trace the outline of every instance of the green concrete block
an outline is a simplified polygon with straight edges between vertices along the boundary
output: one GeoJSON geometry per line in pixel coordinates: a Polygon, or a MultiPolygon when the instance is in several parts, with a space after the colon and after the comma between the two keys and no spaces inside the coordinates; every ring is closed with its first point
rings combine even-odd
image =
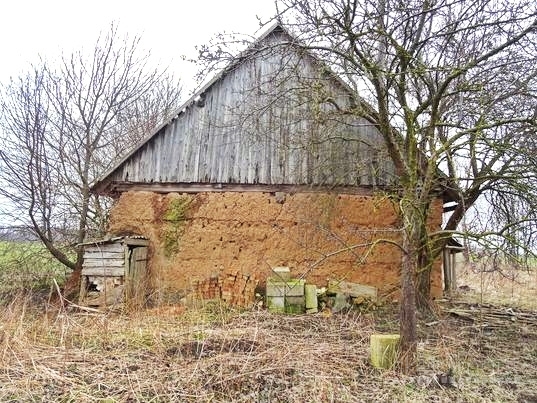
{"type": "Polygon", "coordinates": [[[269,312],[280,313],[284,313],[285,311],[285,297],[281,296],[267,296],[267,308],[269,312]]]}
{"type": "Polygon", "coordinates": [[[285,282],[291,279],[291,275],[289,267],[274,267],[272,271],[273,271],[271,278],[277,281],[285,282]]]}
{"type": "Polygon", "coordinates": [[[400,335],[396,334],[387,335],[374,334],[370,336],[370,341],[371,363],[375,368],[390,369],[396,364],[397,355],[400,339],[400,335]]]}
{"type": "Polygon", "coordinates": [[[275,280],[268,278],[266,285],[266,296],[304,296],[305,280],[299,280],[295,279],[285,282],[275,280]]]}
{"type": "Polygon", "coordinates": [[[290,314],[301,314],[305,313],[306,308],[305,305],[305,297],[303,296],[289,296],[285,297],[285,313],[290,314]]]}
{"type": "Polygon", "coordinates": [[[308,312],[309,313],[313,313],[317,312],[318,306],[317,292],[317,288],[316,285],[312,284],[306,284],[305,287],[305,305],[308,312]]]}
{"type": "Polygon", "coordinates": [[[269,279],[267,279],[266,288],[266,296],[269,297],[281,297],[285,296],[287,287],[287,284],[283,282],[276,281],[269,279]]]}
{"type": "Polygon", "coordinates": [[[335,313],[342,311],[342,310],[350,308],[351,305],[348,302],[348,296],[345,294],[341,293],[337,293],[335,299],[334,298],[334,303],[332,307],[332,312],[335,313]]]}

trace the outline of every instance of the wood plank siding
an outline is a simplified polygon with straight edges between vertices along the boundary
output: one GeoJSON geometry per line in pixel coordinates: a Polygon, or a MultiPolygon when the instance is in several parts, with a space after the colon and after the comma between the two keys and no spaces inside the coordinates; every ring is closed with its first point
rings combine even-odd
{"type": "Polygon", "coordinates": [[[298,46],[289,43],[293,40],[284,30],[274,30],[222,73],[220,77],[202,90],[172,121],[165,125],[95,185],[94,190],[99,193],[112,192],[115,185],[136,184],[218,184],[273,185],[368,186],[381,186],[393,182],[393,169],[384,151],[382,139],[377,129],[364,118],[339,112],[354,107],[358,110],[360,101],[352,91],[312,56],[302,52],[298,46]]]}

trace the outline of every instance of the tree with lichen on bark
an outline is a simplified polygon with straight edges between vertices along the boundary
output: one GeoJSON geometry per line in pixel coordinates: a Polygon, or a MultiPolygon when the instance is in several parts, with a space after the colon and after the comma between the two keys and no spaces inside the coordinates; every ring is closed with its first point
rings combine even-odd
{"type": "MultiPolygon", "coordinates": [[[[475,206],[484,203],[494,204],[502,194],[518,200],[517,209],[507,220],[505,212],[491,210],[487,213],[497,218],[495,227],[485,232],[464,233],[476,242],[506,254],[513,250],[525,253],[510,257],[521,258],[530,255],[532,244],[527,232],[537,224],[535,188],[537,181],[533,152],[536,123],[536,79],[537,75],[536,4],[525,0],[506,2],[490,1],[418,0],[404,3],[385,0],[360,1],[356,0],[277,0],[277,19],[299,39],[294,45],[307,50],[326,62],[361,98],[351,107],[337,105],[338,113],[364,117],[380,131],[390,160],[396,168],[397,186],[389,193],[398,206],[402,225],[402,260],[400,324],[401,328],[401,369],[407,373],[415,372],[417,361],[416,308],[427,309],[430,303],[430,276],[432,265],[449,238],[460,231],[459,225],[468,212],[479,213],[475,206]],[[442,231],[426,226],[433,201],[442,193],[457,204],[442,231]]],[[[200,48],[206,68],[210,68],[229,54],[221,40],[214,53],[209,46],[200,48]]],[[[319,101],[334,103],[334,98],[319,101]]]]}

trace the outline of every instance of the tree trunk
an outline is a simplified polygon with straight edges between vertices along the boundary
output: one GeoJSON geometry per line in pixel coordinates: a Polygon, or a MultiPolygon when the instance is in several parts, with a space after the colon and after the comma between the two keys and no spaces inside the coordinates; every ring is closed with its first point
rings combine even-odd
{"type": "Polygon", "coordinates": [[[77,299],[80,289],[80,284],[82,268],[78,267],[72,271],[69,276],[63,288],[63,297],[64,297],[72,301],[77,299]]]}
{"type": "Polygon", "coordinates": [[[415,240],[407,232],[408,228],[406,227],[403,241],[404,253],[402,262],[401,285],[400,322],[400,332],[401,336],[400,353],[400,367],[402,372],[406,374],[412,374],[416,372],[417,356],[417,333],[416,310],[416,298],[414,278],[418,260],[417,257],[417,250],[415,246],[415,240]]]}
{"type": "Polygon", "coordinates": [[[431,257],[427,255],[427,250],[420,249],[417,260],[416,289],[416,301],[417,309],[421,312],[431,312],[431,272],[432,266],[431,257]]]}

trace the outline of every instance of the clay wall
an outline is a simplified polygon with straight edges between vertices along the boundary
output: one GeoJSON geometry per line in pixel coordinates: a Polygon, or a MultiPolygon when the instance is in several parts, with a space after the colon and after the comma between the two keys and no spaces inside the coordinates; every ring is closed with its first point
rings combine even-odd
{"type": "MultiPolygon", "coordinates": [[[[313,193],[281,194],[254,192],[233,192],[186,194],[169,193],[165,195],[147,192],[127,192],[122,194],[111,211],[109,232],[114,235],[140,234],[150,239],[150,269],[152,285],[160,302],[175,302],[195,290],[200,284],[217,283],[227,278],[254,279],[261,285],[274,266],[289,266],[294,277],[303,277],[310,283],[325,287],[329,278],[377,286],[381,295],[396,296],[399,279],[401,257],[397,246],[386,243],[371,244],[378,239],[399,240],[400,233],[396,230],[399,226],[396,208],[389,199],[377,196],[342,195],[313,193]]],[[[440,262],[432,272],[432,295],[439,296],[442,291],[440,262]]],[[[429,224],[434,227],[440,227],[443,204],[439,201],[434,204],[429,224]]]]}

